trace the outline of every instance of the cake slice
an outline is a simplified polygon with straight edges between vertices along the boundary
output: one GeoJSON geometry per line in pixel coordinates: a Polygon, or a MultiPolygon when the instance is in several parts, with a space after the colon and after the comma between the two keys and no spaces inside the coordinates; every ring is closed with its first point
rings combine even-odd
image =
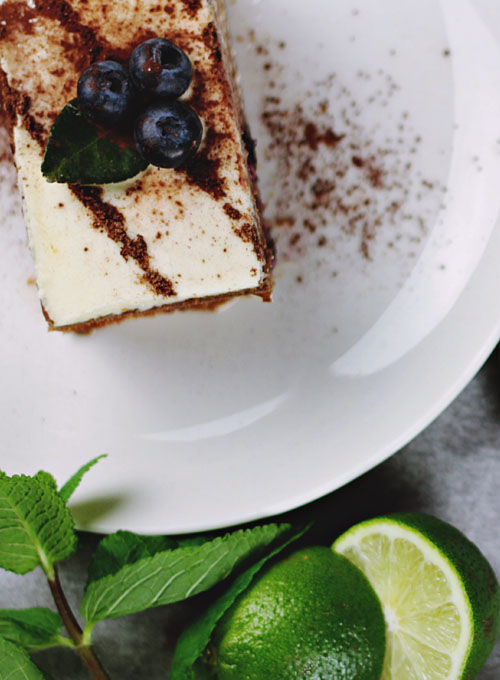
{"type": "Polygon", "coordinates": [[[122,0],[113,3],[100,0],[6,0],[0,7],[0,92],[12,138],[25,219],[42,307],[51,329],[82,331],[132,315],[216,305],[237,295],[252,294],[271,299],[271,252],[260,220],[252,144],[244,119],[226,27],[223,3],[217,0],[122,0]],[[203,123],[204,135],[198,152],[180,169],[168,169],[149,166],[143,173],[120,183],[90,186],[49,183],[41,173],[41,163],[51,128],[62,107],[76,96],[77,82],[82,71],[93,62],[112,59],[126,66],[133,48],[152,37],[164,37],[176,43],[191,58],[194,80],[184,97],[203,123]]]}

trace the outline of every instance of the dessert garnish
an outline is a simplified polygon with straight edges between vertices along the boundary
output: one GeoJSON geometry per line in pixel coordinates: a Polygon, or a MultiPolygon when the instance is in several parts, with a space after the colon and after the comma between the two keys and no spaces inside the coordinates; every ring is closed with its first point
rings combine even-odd
{"type": "Polygon", "coordinates": [[[48,181],[84,185],[118,182],[135,176],[150,164],[165,168],[177,168],[185,164],[199,148],[203,134],[203,125],[196,113],[187,103],[176,101],[191,85],[193,74],[192,64],[185,52],[169,40],[162,38],[153,38],[142,43],[133,50],[128,69],[120,63],[109,60],[94,63],[84,70],[78,81],[77,98],[64,107],[53,125],[42,164],[42,173],[48,181]]]}
{"type": "Polygon", "coordinates": [[[94,184],[103,184],[122,181],[134,176],[147,168],[148,164],[137,151],[131,135],[118,137],[112,137],[105,128],[95,123],[84,116],[76,99],[65,106],[52,127],[41,168],[44,176],[49,182],[89,185],[94,184]]]}
{"type": "Polygon", "coordinates": [[[130,117],[134,100],[134,90],[129,71],[119,63],[112,61],[103,61],[93,64],[85,69],[79,79],[77,88],[78,102],[80,109],[87,118],[104,125],[124,122],[130,117]]]}
{"type": "Polygon", "coordinates": [[[154,38],[144,42],[134,49],[131,56],[129,65],[130,75],[135,86],[140,90],[148,91],[159,97],[178,98],[188,89],[193,77],[192,64],[185,52],[169,40],[162,38],[154,38]]]}
{"type": "Polygon", "coordinates": [[[181,166],[189,159],[199,146],[203,132],[201,121],[191,108],[183,102],[175,101],[151,105],[139,115],[135,127],[134,136],[138,150],[143,158],[153,165],[166,168],[175,168],[181,166]]]}

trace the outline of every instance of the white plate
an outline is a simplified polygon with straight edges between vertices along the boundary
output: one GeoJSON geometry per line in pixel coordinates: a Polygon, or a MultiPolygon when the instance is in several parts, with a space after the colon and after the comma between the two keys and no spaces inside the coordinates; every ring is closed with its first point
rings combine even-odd
{"type": "MultiPolygon", "coordinates": [[[[271,216],[285,209],[298,220],[295,226],[275,229],[281,256],[277,269],[274,304],[244,299],[218,313],[186,313],[127,321],[83,337],[46,332],[34,286],[26,284],[33,271],[10,174],[3,165],[2,199],[6,216],[0,232],[1,253],[1,467],[12,473],[49,469],[61,483],[88,459],[106,451],[110,456],[90,472],[75,496],[73,508],[80,527],[108,532],[122,527],[141,532],[190,532],[229,525],[284,511],[316,498],[348,482],[402,447],[443,409],[478,369],[500,337],[500,231],[498,220],[500,205],[500,8],[494,0],[382,0],[308,0],[238,0],[230,5],[230,27],[234,36],[249,120],[259,144],[261,185],[271,216]],[[390,189],[367,189],[375,202],[365,215],[369,222],[381,210],[384,219],[367,243],[371,260],[362,255],[359,223],[350,231],[341,210],[314,234],[304,232],[298,245],[289,243],[306,213],[294,187],[283,187],[283,147],[273,148],[260,114],[274,77],[280,101],[266,103],[289,112],[302,100],[304,118],[314,117],[320,98],[328,99],[334,130],[347,135],[333,150],[336,165],[350,157],[347,143],[360,143],[354,152],[377,163],[383,150],[390,189]],[[393,193],[399,203],[388,211],[393,193]],[[325,247],[316,244],[325,235],[325,247]]],[[[340,199],[364,169],[353,164],[330,195],[340,199]]],[[[317,173],[327,172],[328,155],[318,159],[317,173]]]]}

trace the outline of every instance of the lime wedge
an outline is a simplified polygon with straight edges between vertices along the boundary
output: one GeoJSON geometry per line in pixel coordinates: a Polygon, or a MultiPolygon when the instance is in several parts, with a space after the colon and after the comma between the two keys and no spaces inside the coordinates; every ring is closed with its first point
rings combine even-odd
{"type": "Polygon", "coordinates": [[[431,516],[418,514],[397,514],[373,519],[354,526],[336,540],[332,548],[347,558],[365,574],[381,601],[386,623],[386,652],[381,680],[468,680],[475,677],[486,660],[497,639],[500,621],[500,589],[492,568],[477,547],[455,528],[431,516]]]}

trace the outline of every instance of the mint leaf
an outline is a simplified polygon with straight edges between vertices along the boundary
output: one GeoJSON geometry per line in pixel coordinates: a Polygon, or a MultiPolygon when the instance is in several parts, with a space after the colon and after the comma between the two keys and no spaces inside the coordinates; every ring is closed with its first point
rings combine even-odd
{"type": "Polygon", "coordinates": [[[168,539],[175,542],[175,547],[185,547],[200,546],[207,542],[216,538],[216,535],[204,534],[199,535],[190,535],[182,537],[177,537],[173,539],[168,539]]]}
{"type": "Polygon", "coordinates": [[[127,531],[119,531],[102,539],[92,557],[88,571],[88,583],[98,580],[106,576],[117,573],[124,566],[138,561],[144,558],[153,556],[159,552],[169,550],[177,547],[177,541],[161,536],[143,536],[127,531]]]}
{"type": "Polygon", "coordinates": [[[111,130],[107,130],[85,119],[78,106],[76,99],[66,105],[53,124],[42,164],[42,173],[49,182],[76,184],[102,184],[122,181],[136,175],[147,168],[148,164],[137,152],[132,137],[119,136],[111,130]]]}
{"type": "Polygon", "coordinates": [[[211,604],[203,614],[186,628],[180,637],[176,646],[169,676],[170,680],[200,680],[209,674],[207,670],[203,665],[196,667],[197,663],[209,643],[213,630],[228,608],[234,603],[238,596],[250,586],[254,578],[267,562],[276,556],[292,543],[297,540],[309,529],[309,525],[302,528],[282,542],[266,555],[238,576],[224,594],[211,604]]]}
{"type": "Polygon", "coordinates": [[[42,608],[32,608],[23,610],[7,609],[0,610],[0,637],[20,645],[28,651],[35,651],[61,645],[72,646],[71,641],[60,633],[64,623],[58,614],[48,609],[42,608]]]}
{"type": "Polygon", "coordinates": [[[42,470],[37,472],[34,478],[41,482],[45,484],[50,488],[57,490],[57,485],[56,481],[53,476],[49,473],[42,470]]]}
{"type": "Polygon", "coordinates": [[[54,577],[53,564],[70,556],[76,548],[76,537],[72,518],[55,488],[49,481],[47,476],[39,474],[33,477],[18,475],[11,477],[0,475],[0,567],[23,575],[41,565],[50,580],[54,577]]]}
{"type": "Polygon", "coordinates": [[[81,467],[63,486],[58,493],[65,503],[67,503],[80,483],[84,475],[101,459],[108,456],[104,454],[93,459],[81,467]]]}
{"type": "Polygon", "coordinates": [[[144,557],[134,562],[126,564],[114,572],[92,581],[87,585],[82,602],[81,610],[89,628],[101,620],[135,613],[153,607],[183,600],[210,588],[227,577],[243,561],[258,554],[278,538],[289,532],[290,524],[269,524],[244,530],[238,530],[199,545],[185,547],[159,552],[150,557],[144,557]]]}
{"type": "Polygon", "coordinates": [[[49,677],[36,667],[30,659],[27,652],[17,645],[0,637],[0,680],[50,680],[49,677]]]}
{"type": "Polygon", "coordinates": [[[89,566],[87,584],[108,575],[115,573],[124,566],[138,561],[144,557],[151,557],[158,552],[184,547],[192,547],[202,545],[213,538],[206,534],[202,535],[181,537],[151,536],[141,535],[119,529],[119,531],[107,536],[102,539],[93,555],[89,566]]]}

